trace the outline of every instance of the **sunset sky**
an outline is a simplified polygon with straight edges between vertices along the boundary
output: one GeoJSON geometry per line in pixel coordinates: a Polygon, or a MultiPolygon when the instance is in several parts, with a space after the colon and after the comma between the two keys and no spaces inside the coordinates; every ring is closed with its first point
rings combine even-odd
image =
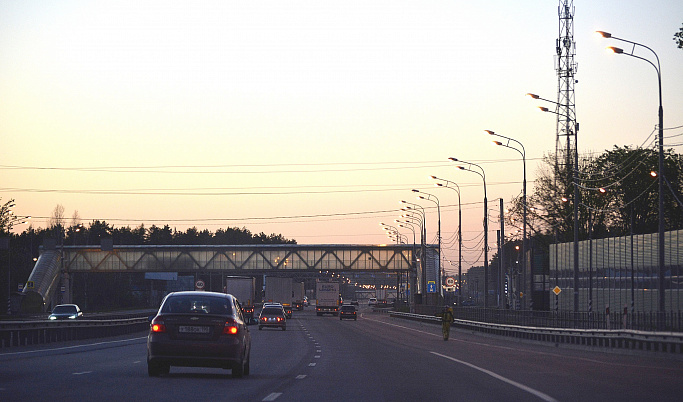
{"type": "MultiPolygon", "coordinates": [[[[215,1],[0,1],[0,203],[15,198],[19,215],[32,215],[34,227],[45,227],[55,205],[62,204],[68,221],[76,210],[83,224],[99,218],[117,227],[168,224],[176,229],[245,227],[254,232],[279,233],[302,244],[379,244],[389,242],[378,222],[392,223],[399,215],[400,199],[417,203],[413,187],[434,194],[440,201],[446,257],[456,261],[457,197],[453,191],[433,187],[430,174],[457,182],[462,188],[464,267],[483,264],[481,249],[483,188],[480,176],[457,170],[449,156],[477,163],[485,169],[490,208],[521,194],[522,162],[517,151],[491,146],[485,128],[519,140],[526,148],[529,193],[542,156],[555,150],[555,115],[539,112],[535,106],[550,106],[523,96],[529,91],[556,100],[555,42],[558,36],[558,1],[545,0],[498,1],[215,1]]],[[[657,121],[658,96],[656,71],[645,61],[604,51],[607,45],[631,50],[626,44],[596,37],[596,29],[643,44],[657,51],[661,64],[666,146],[683,153],[683,52],[672,39],[683,23],[683,1],[664,0],[648,3],[633,0],[575,1],[576,99],[580,153],[601,152],[616,145],[650,146],[657,121]]],[[[429,242],[436,240],[436,207],[425,201],[429,242]]],[[[491,223],[490,246],[495,251],[496,224],[491,223]]],[[[650,53],[636,48],[636,55],[652,59],[650,53]]]]}

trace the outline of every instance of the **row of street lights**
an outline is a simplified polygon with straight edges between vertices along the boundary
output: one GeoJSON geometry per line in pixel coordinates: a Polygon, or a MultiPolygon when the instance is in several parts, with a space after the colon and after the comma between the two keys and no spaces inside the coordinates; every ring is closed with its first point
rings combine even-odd
{"type": "MultiPolygon", "coordinates": [[[[479,175],[482,179],[484,191],[484,214],[483,218],[484,240],[484,306],[488,307],[488,224],[488,202],[485,170],[478,164],[461,160],[452,157],[448,160],[458,163],[457,168],[461,170],[468,171],[479,175]]],[[[402,200],[401,203],[407,205],[401,209],[407,213],[400,215],[404,220],[396,220],[400,227],[407,228],[413,232],[413,244],[415,244],[415,226],[420,227],[422,255],[425,256],[426,236],[426,215],[423,206],[402,200]]],[[[431,175],[431,179],[436,180],[435,186],[449,188],[457,192],[458,198],[458,287],[458,301],[462,302],[462,216],[460,187],[457,183],[431,175]]],[[[418,194],[417,199],[433,202],[437,206],[438,224],[437,233],[439,261],[439,268],[437,288],[442,295],[445,271],[441,262],[441,248],[442,244],[440,203],[438,198],[433,194],[414,189],[412,191],[418,194]]],[[[526,162],[524,146],[518,141],[498,134],[489,130],[484,131],[490,135],[496,136],[507,140],[506,144],[499,141],[493,141],[494,145],[504,146],[519,151],[522,156],[524,164],[523,195],[524,220],[523,236],[526,240],[526,225],[527,221],[526,206],[526,162]],[[511,142],[519,144],[521,150],[513,146],[511,142]]],[[[387,232],[391,234],[391,238],[399,242],[401,235],[396,227],[380,223],[387,232]]],[[[422,270],[422,288],[426,288],[425,258],[422,258],[421,264],[422,270]]]]}
{"type": "MultiPolygon", "coordinates": [[[[601,37],[613,39],[631,44],[633,47],[629,53],[618,47],[607,47],[616,54],[624,54],[646,61],[654,67],[657,73],[659,92],[658,128],[659,140],[659,206],[658,243],[659,281],[659,311],[664,313],[665,307],[664,222],[663,190],[664,176],[663,129],[663,116],[661,82],[661,70],[658,56],[651,48],[635,42],[615,37],[605,31],[596,31],[601,37]],[[642,47],[653,53],[657,62],[656,66],[652,61],[634,54],[636,46],[642,47]]],[[[524,146],[520,141],[489,130],[484,131],[490,135],[500,138],[506,141],[493,140],[493,144],[515,150],[521,155],[523,163],[523,173],[522,204],[523,212],[522,245],[523,283],[522,290],[526,291],[527,227],[528,223],[527,212],[527,196],[526,155],[524,146]]],[[[574,244],[574,311],[579,312],[578,222],[579,187],[578,168],[578,132],[579,126],[574,116],[562,116],[573,124],[575,147],[573,174],[574,244]]],[[[488,210],[485,171],[480,165],[450,157],[451,161],[461,163],[457,168],[478,174],[482,178],[484,190],[484,268],[485,296],[484,305],[488,308],[488,210]]],[[[419,226],[421,234],[421,244],[424,251],[426,232],[426,216],[423,208],[419,205],[401,201],[408,206],[402,209],[408,213],[403,215],[404,221],[397,220],[399,227],[409,228],[413,233],[413,244],[415,244],[415,225],[419,226]],[[417,218],[414,213],[421,213],[417,218]]],[[[462,290],[462,251],[460,189],[456,183],[431,175],[432,179],[437,180],[436,186],[450,188],[457,192],[458,196],[459,219],[458,224],[459,254],[458,275],[459,279],[458,286],[462,290]]],[[[439,262],[440,269],[439,280],[443,279],[443,270],[441,262],[441,226],[440,203],[435,195],[415,190],[419,199],[433,202],[437,205],[438,221],[439,262]]],[[[558,103],[541,97],[535,94],[527,94],[533,99],[545,101],[558,105],[558,103]]],[[[538,107],[541,111],[559,114],[544,107],[538,107]]],[[[425,281],[424,260],[422,264],[423,283],[425,281]]],[[[400,236],[398,229],[394,227],[398,240],[400,236]]],[[[458,299],[461,301],[461,292],[458,299]]]]}

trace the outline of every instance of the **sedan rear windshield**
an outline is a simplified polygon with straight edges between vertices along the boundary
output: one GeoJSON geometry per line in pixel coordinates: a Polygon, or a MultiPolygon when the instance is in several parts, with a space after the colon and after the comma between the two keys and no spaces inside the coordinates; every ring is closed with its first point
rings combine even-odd
{"type": "Polygon", "coordinates": [[[161,310],[162,313],[179,313],[202,314],[208,314],[229,315],[233,314],[232,308],[227,298],[199,296],[170,296],[165,302],[161,310]]]}
{"type": "Polygon", "coordinates": [[[283,313],[282,309],[280,308],[264,308],[261,314],[272,315],[282,315],[283,313]]]}

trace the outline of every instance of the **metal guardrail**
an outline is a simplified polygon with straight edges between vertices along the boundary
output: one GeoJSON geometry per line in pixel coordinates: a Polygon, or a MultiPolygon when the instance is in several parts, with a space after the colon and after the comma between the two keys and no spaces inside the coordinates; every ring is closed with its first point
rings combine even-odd
{"type": "Polygon", "coordinates": [[[32,321],[0,321],[0,348],[4,348],[76,340],[123,335],[147,330],[149,326],[149,316],[139,317],[132,318],[100,319],[63,320],[55,321],[46,320],[32,321]]]}
{"type": "MultiPolygon", "coordinates": [[[[490,334],[528,340],[558,344],[566,344],[590,347],[660,352],[679,355],[683,355],[683,333],[665,332],[654,332],[633,330],[579,329],[549,328],[498,324],[456,319],[453,325],[459,328],[490,334]]],[[[439,324],[442,320],[438,317],[410,313],[390,312],[390,316],[439,324]]]]}

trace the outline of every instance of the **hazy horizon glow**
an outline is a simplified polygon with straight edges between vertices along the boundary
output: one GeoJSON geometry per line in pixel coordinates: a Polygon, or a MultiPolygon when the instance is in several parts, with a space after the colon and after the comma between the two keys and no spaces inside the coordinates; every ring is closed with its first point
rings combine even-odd
{"type": "MultiPolygon", "coordinates": [[[[44,228],[56,204],[64,205],[67,222],[76,210],[84,224],[99,218],[117,227],[167,224],[178,229],[244,227],[255,233],[277,233],[303,244],[380,244],[390,242],[377,223],[398,219],[401,198],[417,203],[413,187],[438,196],[442,209],[442,231],[448,260],[457,260],[457,197],[452,190],[433,187],[431,174],[461,185],[463,209],[464,267],[482,264],[482,182],[477,175],[456,170],[450,156],[478,163],[486,170],[491,227],[489,248],[494,251],[498,199],[510,200],[521,193],[522,163],[516,151],[491,146],[486,128],[522,142],[526,149],[529,193],[541,158],[555,149],[555,117],[538,112],[535,106],[550,106],[523,96],[529,92],[556,100],[555,41],[558,35],[557,2],[537,0],[514,2],[494,0],[480,4],[448,1],[244,2],[130,1],[108,3],[81,1],[28,1],[0,3],[0,112],[1,202],[16,198],[17,214],[36,216],[32,225],[44,228]]],[[[601,152],[616,145],[638,146],[646,142],[657,122],[657,82],[652,66],[627,56],[606,53],[605,47],[624,45],[594,36],[597,29],[650,46],[661,60],[665,128],[683,126],[683,52],[671,40],[683,22],[683,2],[664,0],[647,7],[635,0],[594,2],[575,0],[576,94],[580,152],[601,152]]],[[[436,240],[436,207],[425,201],[429,242],[436,240]]],[[[679,151],[681,128],[667,131],[667,146],[679,151]]]]}

